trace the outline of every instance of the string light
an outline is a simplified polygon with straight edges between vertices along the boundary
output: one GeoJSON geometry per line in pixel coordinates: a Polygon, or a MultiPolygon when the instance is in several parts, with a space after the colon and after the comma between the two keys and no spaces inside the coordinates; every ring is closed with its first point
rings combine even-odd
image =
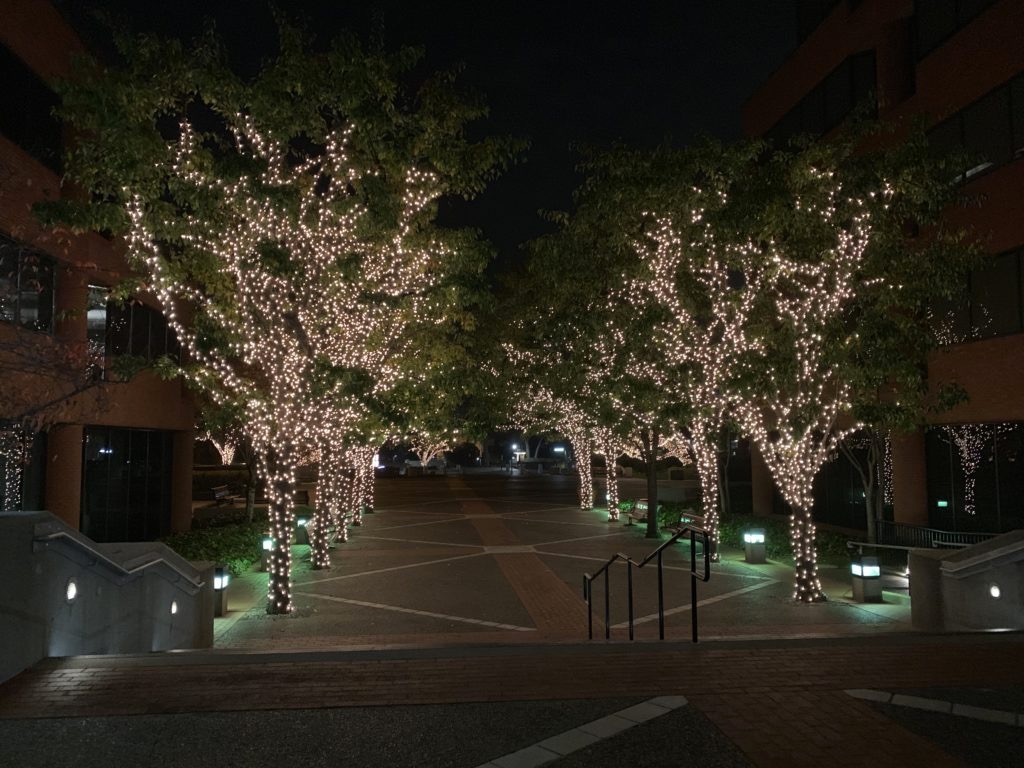
{"type": "Polygon", "coordinates": [[[396,223],[391,236],[371,237],[366,208],[352,191],[378,171],[359,168],[349,151],[355,125],[328,135],[323,149],[298,158],[294,148],[257,129],[251,117],[238,113],[230,123],[236,152],[254,172],[227,179],[214,174],[204,158],[201,140],[188,121],[181,122],[179,140],[171,146],[169,170],[175,189],[188,188],[216,203],[213,216],[182,205],[176,220],[167,219],[164,200],[150,201],[126,189],[130,258],[142,267],[189,359],[185,374],[219,405],[239,405],[243,431],[259,458],[258,467],[268,492],[270,528],[274,543],[269,562],[268,612],[290,613],[296,469],[313,455],[319,457],[328,513],[315,516],[310,554],[314,567],[328,567],[327,531],[331,520],[359,522],[363,504],[372,503],[372,473],[365,470],[373,450],[351,442],[367,412],[366,400],[350,393],[338,372],[363,371],[372,381],[371,397],[382,397],[402,380],[402,361],[412,354],[406,328],[417,323],[438,322],[439,305],[429,297],[449,249],[419,236],[417,221],[440,193],[435,175],[411,168],[405,173],[396,223]],[[183,250],[203,257],[217,274],[197,280],[177,258],[183,250]],[[333,443],[343,448],[338,454],[322,448],[333,443]],[[194,313],[194,324],[182,319],[194,313]],[[344,452],[358,450],[358,459],[344,452]]]}

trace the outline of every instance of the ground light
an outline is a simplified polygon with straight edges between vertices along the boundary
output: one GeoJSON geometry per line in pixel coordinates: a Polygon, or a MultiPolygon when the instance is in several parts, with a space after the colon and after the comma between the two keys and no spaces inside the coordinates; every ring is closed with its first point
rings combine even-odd
{"type": "Polygon", "coordinates": [[[217,565],[214,570],[214,617],[220,617],[226,614],[226,589],[230,581],[230,572],[222,565],[217,565]]]}
{"type": "Polygon", "coordinates": [[[853,598],[859,602],[882,602],[881,576],[877,557],[861,556],[851,563],[851,571],[853,586],[853,598]]]}
{"type": "Polygon", "coordinates": [[[766,552],[765,533],[764,529],[751,529],[743,533],[745,556],[745,562],[756,564],[762,564],[766,562],[766,552]]]}

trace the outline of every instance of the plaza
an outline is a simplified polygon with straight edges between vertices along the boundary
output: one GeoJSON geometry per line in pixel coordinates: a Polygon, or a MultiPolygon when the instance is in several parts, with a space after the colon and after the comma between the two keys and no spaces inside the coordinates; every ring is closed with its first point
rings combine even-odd
{"type": "Polygon", "coordinates": [[[612,642],[604,641],[601,621],[589,643],[581,579],[619,551],[639,558],[658,544],[644,537],[642,527],[608,522],[602,510],[579,510],[571,477],[494,471],[438,477],[396,478],[378,482],[378,506],[337,550],[331,570],[311,571],[296,545],[295,613],[282,617],[265,613],[266,575],[255,569],[232,581],[226,617],[216,619],[214,648],[165,654],[49,659],[0,687],[0,752],[11,764],[45,752],[48,765],[246,765],[257,759],[301,760],[311,765],[612,766],[627,758],[641,765],[823,765],[961,765],[1005,765],[1020,737],[1024,670],[1018,662],[1023,643],[1016,634],[930,635],[910,630],[908,599],[896,581],[879,605],[853,603],[848,569],[822,567],[828,603],[794,603],[789,566],[746,564],[740,551],[727,551],[698,590],[701,643],[690,643],[689,544],[675,543],[666,555],[666,641],[658,641],[653,573],[636,572],[636,642],[627,641],[624,567],[612,574],[612,642]]]}

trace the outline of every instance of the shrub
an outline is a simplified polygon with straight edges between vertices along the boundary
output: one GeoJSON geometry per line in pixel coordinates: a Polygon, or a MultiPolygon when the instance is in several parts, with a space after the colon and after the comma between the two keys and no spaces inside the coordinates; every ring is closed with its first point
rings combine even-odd
{"type": "Polygon", "coordinates": [[[247,570],[261,558],[261,539],[266,530],[266,522],[246,523],[199,529],[165,536],[161,541],[187,560],[194,561],[212,561],[223,564],[236,576],[247,570]]]}

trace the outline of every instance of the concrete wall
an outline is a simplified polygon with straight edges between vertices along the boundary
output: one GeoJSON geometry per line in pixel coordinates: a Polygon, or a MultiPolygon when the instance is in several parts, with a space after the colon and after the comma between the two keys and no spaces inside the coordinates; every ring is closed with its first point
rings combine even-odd
{"type": "Polygon", "coordinates": [[[135,653],[212,645],[212,581],[162,544],[96,545],[47,512],[5,512],[0,514],[0,595],[0,683],[46,657],[86,654],[135,653]],[[66,599],[69,579],[74,579],[78,593],[74,600],[66,599]]]}
{"type": "Polygon", "coordinates": [[[959,550],[914,550],[910,556],[912,612],[912,622],[915,629],[927,631],[975,631],[979,630],[1024,629],[1024,531],[1013,531],[977,545],[959,550]],[[998,586],[998,596],[992,593],[993,586],[998,586]]]}

